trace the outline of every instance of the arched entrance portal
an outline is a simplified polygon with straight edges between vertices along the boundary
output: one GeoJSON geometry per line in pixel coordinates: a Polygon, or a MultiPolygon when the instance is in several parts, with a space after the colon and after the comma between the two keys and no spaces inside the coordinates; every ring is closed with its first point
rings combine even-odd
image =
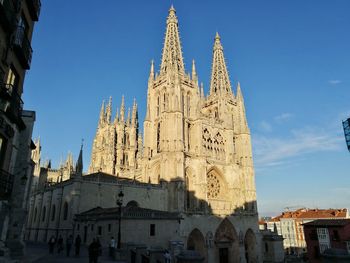
{"type": "Polygon", "coordinates": [[[203,262],[207,262],[207,257],[205,245],[205,241],[204,237],[200,231],[196,228],[190,233],[190,234],[187,241],[187,249],[190,250],[195,250],[200,253],[204,258],[205,256],[205,261],[203,262]]]}
{"type": "Polygon", "coordinates": [[[248,229],[246,233],[244,241],[245,249],[245,254],[246,262],[249,263],[257,263],[256,244],[256,239],[255,235],[251,229],[248,229]]]}
{"type": "Polygon", "coordinates": [[[216,251],[216,257],[215,262],[220,263],[240,263],[239,249],[238,236],[234,227],[230,221],[226,217],[220,224],[216,231],[215,236],[216,251]]]}

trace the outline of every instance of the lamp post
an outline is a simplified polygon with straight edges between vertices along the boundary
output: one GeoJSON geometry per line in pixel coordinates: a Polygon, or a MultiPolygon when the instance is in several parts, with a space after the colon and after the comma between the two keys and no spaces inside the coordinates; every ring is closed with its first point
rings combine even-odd
{"type": "Polygon", "coordinates": [[[118,233],[117,248],[120,249],[121,247],[121,206],[122,208],[124,194],[122,190],[121,189],[118,195],[117,202],[118,208],[118,233]]]}

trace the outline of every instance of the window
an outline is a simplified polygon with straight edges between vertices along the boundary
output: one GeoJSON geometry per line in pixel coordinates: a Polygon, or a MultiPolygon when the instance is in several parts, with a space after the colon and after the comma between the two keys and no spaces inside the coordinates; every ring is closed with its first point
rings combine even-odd
{"type": "Polygon", "coordinates": [[[51,221],[54,221],[55,217],[56,208],[55,205],[53,205],[51,215],[51,221]]]}
{"type": "Polygon", "coordinates": [[[329,245],[327,244],[320,244],[320,253],[323,254],[325,250],[329,248],[329,245]]]}
{"type": "Polygon", "coordinates": [[[6,154],[6,150],[7,140],[0,135],[0,167],[2,167],[2,165],[5,159],[6,154]]]}
{"type": "Polygon", "coordinates": [[[94,231],[94,225],[92,223],[91,227],[91,231],[94,231]]]}
{"type": "Polygon", "coordinates": [[[111,224],[108,224],[108,232],[111,232],[111,224]]]}
{"type": "Polygon", "coordinates": [[[191,124],[188,123],[187,132],[187,136],[188,148],[188,152],[190,149],[190,141],[191,137],[190,136],[191,128],[191,124]]]}
{"type": "Polygon", "coordinates": [[[22,14],[20,17],[19,21],[18,22],[18,27],[20,27],[26,35],[28,34],[28,30],[29,28],[28,23],[24,15],[22,14]]]}
{"type": "Polygon", "coordinates": [[[348,241],[346,242],[347,246],[347,250],[350,255],[350,241],[348,241]]]}
{"type": "Polygon", "coordinates": [[[157,128],[157,153],[161,152],[160,151],[160,123],[158,123],[157,128]]]}
{"type": "Polygon", "coordinates": [[[68,203],[66,202],[64,203],[63,212],[63,220],[67,220],[68,216],[68,203]]]}
{"type": "Polygon", "coordinates": [[[16,71],[12,65],[9,69],[6,81],[6,88],[7,88],[9,93],[12,94],[13,90],[17,90],[19,81],[19,77],[17,72],[16,71]]]}
{"type": "Polygon", "coordinates": [[[77,224],[77,231],[81,230],[80,229],[80,224],[77,224]]]}
{"type": "Polygon", "coordinates": [[[98,235],[100,235],[101,237],[102,233],[102,226],[99,226],[98,229],[98,235]]]}
{"type": "Polygon", "coordinates": [[[150,224],[150,236],[155,236],[155,224],[150,224]]]}
{"type": "Polygon", "coordinates": [[[190,94],[191,93],[188,93],[187,98],[187,116],[190,116],[191,105],[190,94]]]}
{"type": "Polygon", "coordinates": [[[163,99],[163,109],[165,112],[166,108],[166,95],[164,92],[163,99]]]}
{"type": "Polygon", "coordinates": [[[46,207],[44,206],[42,214],[42,222],[46,221],[45,220],[46,212],[46,207]]]}

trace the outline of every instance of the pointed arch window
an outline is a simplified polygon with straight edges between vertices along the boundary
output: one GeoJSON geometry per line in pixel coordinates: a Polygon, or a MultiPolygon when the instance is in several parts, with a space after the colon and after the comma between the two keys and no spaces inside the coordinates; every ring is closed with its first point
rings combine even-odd
{"type": "Polygon", "coordinates": [[[161,152],[160,151],[160,123],[158,123],[157,128],[157,153],[161,152]]]}
{"type": "Polygon", "coordinates": [[[188,93],[187,96],[187,115],[190,116],[191,106],[191,102],[190,93],[188,93]]]}
{"type": "Polygon", "coordinates": [[[166,108],[166,95],[164,92],[163,97],[163,109],[165,112],[166,108]]]}

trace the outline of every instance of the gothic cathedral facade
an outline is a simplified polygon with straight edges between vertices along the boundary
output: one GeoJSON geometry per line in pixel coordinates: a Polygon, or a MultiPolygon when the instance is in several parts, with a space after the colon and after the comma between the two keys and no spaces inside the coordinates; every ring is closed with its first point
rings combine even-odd
{"type": "MultiPolygon", "coordinates": [[[[247,123],[243,98],[239,82],[234,93],[229,77],[220,36],[216,34],[214,41],[212,67],[209,94],[205,96],[203,85],[199,83],[194,60],[192,64],[191,74],[186,72],[182,53],[176,10],[171,6],[166,23],[166,30],[160,68],[157,73],[152,60],[148,82],[146,117],[143,123],[143,137],[140,132],[137,104],[135,100],[132,109],[126,113],[123,97],[120,108],[112,121],[112,100],[102,105],[96,135],[93,142],[91,158],[88,175],[72,176],[71,183],[59,184],[66,188],[71,187],[78,190],[58,190],[52,185],[49,191],[53,193],[47,195],[43,192],[32,197],[28,235],[36,238],[42,234],[36,228],[39,224],[36,218],[36,207],[51,206],[52,200],[62,200],[55,206],[60,207],[64,201],[69,206],[69,200],[73,200],[72,213],[80,213],[96,206],[108,207],[115,206],[115,200],[106,194],[123,185],[125,179],[140,183],[136,186],[125,184],[124,191],[128,200],[135,200],[142,207],[163,211],[180,213],[183,219],[179,224],[178,238],[182,240],[188,249],[195,249],[205,256],[205,262],[262,262],[261,249],[261,237],[259,232],[254,173],[250,132],[247,123]],[[92,179],[84,182],[84,178],[90,178],[99,173],[103,173],[116,178],[115,188],[111,184],[105,186],[100,181],[93,187],[92,179]],[[73,192],[75,196],[70,199],[63,197],[73,192]],[[154,196],[148,195],[152,186],[154,196]],[[98,196],[99,204],[93,196],[98,196]]],[[[62,228],[69,229],[68,218],[74,219],[69,215],[64,217],[68,220],[61,224],[52,219],[58,232],[62,228]]],[[[46,230],[44,237],[48,235],[46,230]]]]}
{"type": "Polygon", "coordinates": [[[162,181],[183,181],[185,189],[179,194],[179,201],[172,204],[169,210],[200,211],[208,204],[214,213],[229,215],[236,210],[256,212],[256,195],[250,133],[247,123],[243,98],[239,83],[238,83],[235,96],[231,85],[219,34],[217,33],[214,41],[210,91],[208,95],[204,94],[203,86],[199,85],[194,60],[191,75],[185,72],[178,27],[178,22],[174,8],[170,8],[168,17],[161,63],[159,72],[155,73],[153,61],[152,61],[148,84],[146,116],[144,122],[144,131],[143,142],[140,134],[136,100],[125,118],[125,105],[123,96],[120,111],[112,121],[112,100],[110,99],[106,107],[102,104],[96,135],[94,140],[89,171],[91,173],[100,171],[118,176],[156,184],[162,181]]]}
{"type": "MultiPolygon", "coordinates": [[[[169,192],[168,211],[180,211],[188,215],[188,229],[199,223],[205,225],[208,218],[204,216],[201,221],[193,215],[209,214],[231,218],[231,221],[244,221],[251,225],[252,233],[257,231],[257,218],[256,195],[250,132],[247,123],[243,98],[239,82],[234,95],[226,65],[220,35],[216,33],[213,50],[212,68],[209,94],[205,96],[203,86],[199,84],[194,60],[192,64],[191,74],[186,73],[182,54],[177,15],[172,6],[167,18],[164,44],[159,72],[155,72],[154,64],[152,60],[148,82],[147,107],[144,123],[143,142],[138,125],[137,105],[135,100],[125,119],[125,106],[123,97],[120,110],[112,122],[111,118],[112,104],[110,100],[106,107],[102,105],[96,136],[94,140],[89,173],[101,171],[147,183],[158,184],[162,181],[175,182],[177,187],[169,192]],[[240,215],[241,220],[235,220],[237,215],[240,215]]],[[[242,236],[233,229],[232,238],[242,236]]],[[[209,229],[204,235],[212,235],[209,229]]]]}

